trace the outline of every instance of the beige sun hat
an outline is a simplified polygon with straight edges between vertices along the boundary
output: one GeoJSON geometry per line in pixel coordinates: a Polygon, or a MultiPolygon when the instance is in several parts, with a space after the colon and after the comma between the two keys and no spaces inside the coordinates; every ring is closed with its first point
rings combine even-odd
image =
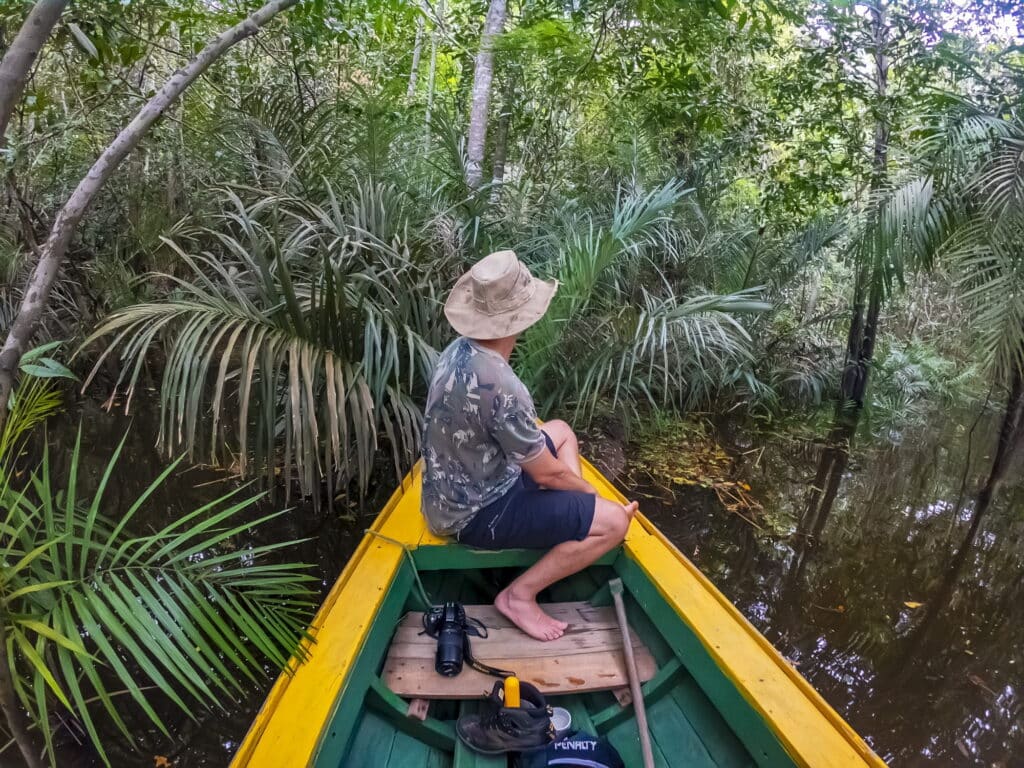
{"type": "Polygon", "coordinates": [[[445,305],[445,314],[452,327],[463,336],[476,339],[491,340],[516,335],[532,325],[544,315],[557,289],[558,281],[546,281],[532,276],[529,270],[510,249],[489,254],[479,261],[457,281],[445,305]]]}

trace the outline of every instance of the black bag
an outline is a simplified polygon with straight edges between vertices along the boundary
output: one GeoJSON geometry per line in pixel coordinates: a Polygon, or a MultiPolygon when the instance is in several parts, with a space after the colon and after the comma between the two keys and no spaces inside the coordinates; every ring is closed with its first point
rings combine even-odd
{"type": "Polygon", "coordinates": [[[580,732],[574,732],[540,750],[519,755],[515,762],[516,768],[546,768],[550,766],[584,766],[588,768],[625,768],[623,760],[607,739],[580,732]]]}

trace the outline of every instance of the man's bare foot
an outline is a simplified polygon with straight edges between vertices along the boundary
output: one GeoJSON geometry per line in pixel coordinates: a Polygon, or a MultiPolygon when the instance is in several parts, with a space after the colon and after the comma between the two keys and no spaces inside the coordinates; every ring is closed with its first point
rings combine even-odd
{"type": "Polygon", "coordinates": [[[567,627],[567,623],[555,619],[544,612],[537,603],[535,599],[523,599],[512,594],[511,586],[503,590],[495,599],[495,607],[514,624],[531,637],[543,641],[554,640],[561,636],[567,627]]]}

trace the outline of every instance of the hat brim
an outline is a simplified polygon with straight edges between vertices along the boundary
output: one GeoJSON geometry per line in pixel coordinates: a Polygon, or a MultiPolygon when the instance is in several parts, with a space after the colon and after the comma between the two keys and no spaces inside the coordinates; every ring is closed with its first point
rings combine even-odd
{"type": "Polygon", "coordinates": [[[468,271],[455,284],[445,304],[445,314],[450,324],[459,334],[473,339],[492,340],[517,335],[536,323],[546,312],[558,287],[558,280],[547,281],[532,277],[533,291],[529,300],[519,307],[506,312],[489,315],[477,309],[473,300],[471,275],[468,271]]]}

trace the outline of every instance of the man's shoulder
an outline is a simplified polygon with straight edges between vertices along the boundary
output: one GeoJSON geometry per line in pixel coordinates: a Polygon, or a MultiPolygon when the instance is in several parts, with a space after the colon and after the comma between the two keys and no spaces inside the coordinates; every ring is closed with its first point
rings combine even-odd
{"type": "Polygon", "coordinates": [[[509,365],[498,355],[481,348],[465,337],[459,337],[446,347],[439,360],[439,367],[475,373],[483,380],[490,381],[497,381],[509,379],[518,380],[509,365]]]}

